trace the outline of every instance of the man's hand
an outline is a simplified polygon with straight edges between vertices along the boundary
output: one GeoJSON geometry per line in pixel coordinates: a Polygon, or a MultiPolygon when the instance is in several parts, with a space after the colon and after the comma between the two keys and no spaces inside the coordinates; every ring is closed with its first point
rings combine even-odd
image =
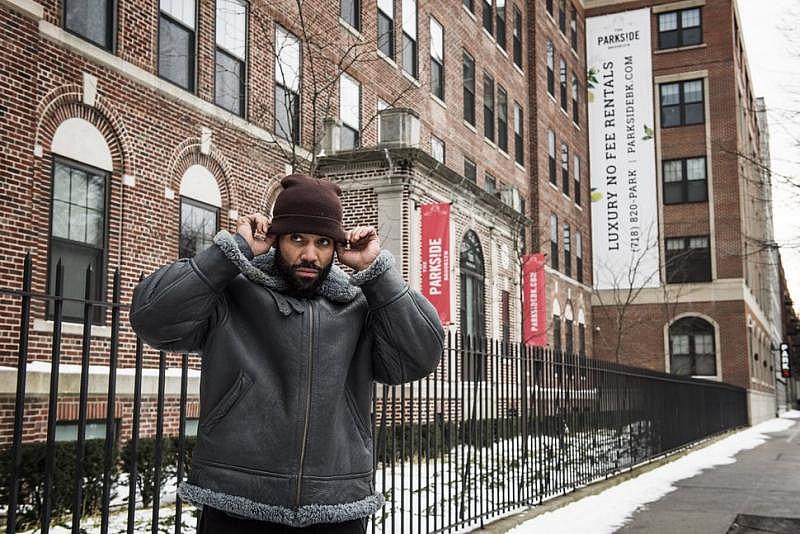
{"type": "Polygon", "coordinates": [[[380,248],[379,237],[374,227],[357,227],[347,232],[348,239],[347,244],[337,244],[337,254],[338,258],[341,263],[358,271],[366,269],[377,257],[380,252],[380,248]]]}
{"type": "Polygon", "coordinates": [[[267,234],[269,229],[270,221],[266,216],[258,213],[240,217],[237,222],[237,233],[248,243],[254,256],[257,256],[266,253],[274,244],[276,236],[267,234]]]}

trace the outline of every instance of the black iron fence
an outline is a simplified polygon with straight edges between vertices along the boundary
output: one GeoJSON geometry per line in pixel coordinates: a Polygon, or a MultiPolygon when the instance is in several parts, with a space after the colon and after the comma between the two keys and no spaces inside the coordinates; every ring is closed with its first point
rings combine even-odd
{"type": "MultiPolygon", "coordinates": [[[[401,386],[373,385],[373,424],[376,490],[385,494],[387,505],[371,519],[371,532],[401,533],[448,532],[483,524],[495,518],[598,480],[747,422],[746,395],[742,388],[710,381],[688,379],[545,349],[449,334],[440,367],[426,379],[401,386]]],[[[76,532],[193,532],[198,511],[183,505],[173,490],[188,473],[193,443],[186,408],[196,401],[197,357],[151,351],[131,332],[126,320],[127,305],[121,302],[120,272],[114,274],[110,302],[63,297],[63,269],[57,267],[53,295],[32,292],[31,258],[25,261],[23,289],[0,289],[0,312],[17,322],[4,324],[0,348],[1,364],[17,368],[13,402],[0,402],[14,428],[0,435],[2,445],[0,503],[5,503],[7,533],[64,525],[76,532]],[[65,394],[58,385],[65,366],[60,360],[68,337],[80,351],[73,355],[72,374],[79,373],[79,391],[65,394]],[[106,368],[102,417],[88,412],[90,394],[96,397],[97,385],[88,385],[99,363],[106,368]],[[65,333],[63,302],[80,302],[84,310],[81,335],[65,333]],[[25,393],[31,366],[48,363],[49,383],[46,394],[25,393]],[[74,439],[58,440],[57,423],[65,418],[62,404],[78,402],[74,439]],[[93,343],[92,321],[103,317],[108,338],[102,344],[93,343]],[[134,383],[123,392],[117,390],[118,376],[134,383]],[[52,320],[47,328],[30,328],[41,317],[52,320]],[[105,428],[104,435],[87,438],[87,429],[105,428]],[[175,392],[167,393],[167,379],[180,382],[175,392]],[[145,378],[153,385],[142,392],[145,378]]],[[[86,287],[91,287],[92,272],[88,270],[86,287]]]]}

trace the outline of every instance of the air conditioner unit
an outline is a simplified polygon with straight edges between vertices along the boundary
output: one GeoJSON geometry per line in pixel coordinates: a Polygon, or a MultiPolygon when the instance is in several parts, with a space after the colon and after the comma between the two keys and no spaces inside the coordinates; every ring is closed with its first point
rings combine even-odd
{"type": "Polygon", "coordinates": [[[320,155],[326,155],[335,153],[340,151],[341,143],[341,121],[331,118],[325,118],[323,121],[323,136],[321,144],[321,150],[320,155]]]}
{"type": "Polygon", "coordinates": [[[405,108],[389,108],[379,112],[379,145],[385,147],[418,147],[420,139],[420,127],[419,116],[412,110],[405,108]]]}
{"type": "Polygon", "coordinates": [[[513,188],[505,188],[500,191],[500,200],[518,212],[522,212],[522,198],[520,194],[518,189],[511,187],[513,188]]]}

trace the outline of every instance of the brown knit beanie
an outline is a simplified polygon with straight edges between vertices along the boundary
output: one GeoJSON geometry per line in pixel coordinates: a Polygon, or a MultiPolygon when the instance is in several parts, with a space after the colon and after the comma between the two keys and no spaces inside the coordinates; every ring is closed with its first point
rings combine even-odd
{"type": "Polygon", "coordinates": [[[281,235],[291,233],[308,233],[326,236],[342,243],[346,242],[346,235],[342,225],[342,209],[339,197],[341,190],[337,185],[329,181],[315,178],[305,175],[295,174],[284,177],[280,182],[284,189],[277,197],[273,210],[273,216],[269,230],[270,234],[281,235]]]}

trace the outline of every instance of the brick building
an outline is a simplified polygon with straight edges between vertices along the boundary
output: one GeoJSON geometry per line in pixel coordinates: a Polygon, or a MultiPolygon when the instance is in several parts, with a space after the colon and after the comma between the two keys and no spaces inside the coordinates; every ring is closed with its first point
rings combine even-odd
{"type": "MultiPolygon", "coordinates": [[[[780,311],[769,190],[769,175],[763,171],[765,124],[760,124],[735,2],[730,0],[632,1],[587,0],[587,17],[627,13],[644,8],[648,10],[653,82],[658,226],[659,282],[651,287],[618,287],[596,292],[593,313],[596,330],[594,349],[597,356],[610,359],[624,358],[625,363],[728,382],[747,388],[751,422],[756,422],[775,414],[775,350],[781,338],[780,311]]],[[[592,151],[604,148],[591,145],[592,151]]]]}
{"type": "MultiPolygon", "coordinates": [[[[5,74],[0,81],[0,175],[0,233],[9,245],[0,261],[3,288],[20,288],[24,254],[32,253],[34,292],[52,292],[59,257],[65,265],[65,296],[84,296],[83,266],[92,265],[91,298],[109,300],[114,269],[120,268],[123,303],[128,301],[140,274],[207,246],[217,229],[230,229],[240,214],[269,211],[278,179],[294,169],[318,171],[343,185],[346,223],[374,223],[412,285],[420,286],[420,204],[449,201],[451,212],[451,330],[509,340],[520,340],[520,257],[524,252],[541,251],[551,255],[547,276],[549,313],[556,321],[550,344],[577,351],[591,346],[589,299],[591,280],[583,36],[583,7],[579,2],[465,1],[459,6],[403,0],[303,2],[302,20],[296,2],[261,3],[242,0],[164,0],[135,4],[107,0],[91,4],[76,0],[3,0],[0,4],[0,60],[5,74]],[[381,130],[379,111],[389,108],[411,110],[395,114],[400,128],[412,128],[408,136],[381,130]]],[[[54,322],[52,308],[38,301],[32,311],[24,433],[32,439],[44,439],[54,322]]],[[[57,432],[64,440],[75,434],[81,355],[82,309],[69,301],[64,308],[57,432]]],[[[9,294],[0,301],[0,441],[6,442],[12,429],[20,314],[19,299],[9,294]]],[[[111,332],[109,310],[96,309],[92,319],[88,419],[103,419],[111,332]]],[[[135,341],[123,312],[116,412],[121,438],[130,436],[135,341]]],[[[158,353],[145,350],[143,430],[153,432],[158,353]]],[[[190,371],[187,416],[196,427],[198,371],[190,371]]],[[[167,405],[175,408],[180,377],[169,370],[166,382],[167,405]]],[[[181,356],[169,354],[167,368],[179,368],[181,356]]],[[[104,435],[99,422],[90,428],[90,435],[104,435]]],[[[174,432],[177,419],[169,416],[166,431],[174,432]]]]}

